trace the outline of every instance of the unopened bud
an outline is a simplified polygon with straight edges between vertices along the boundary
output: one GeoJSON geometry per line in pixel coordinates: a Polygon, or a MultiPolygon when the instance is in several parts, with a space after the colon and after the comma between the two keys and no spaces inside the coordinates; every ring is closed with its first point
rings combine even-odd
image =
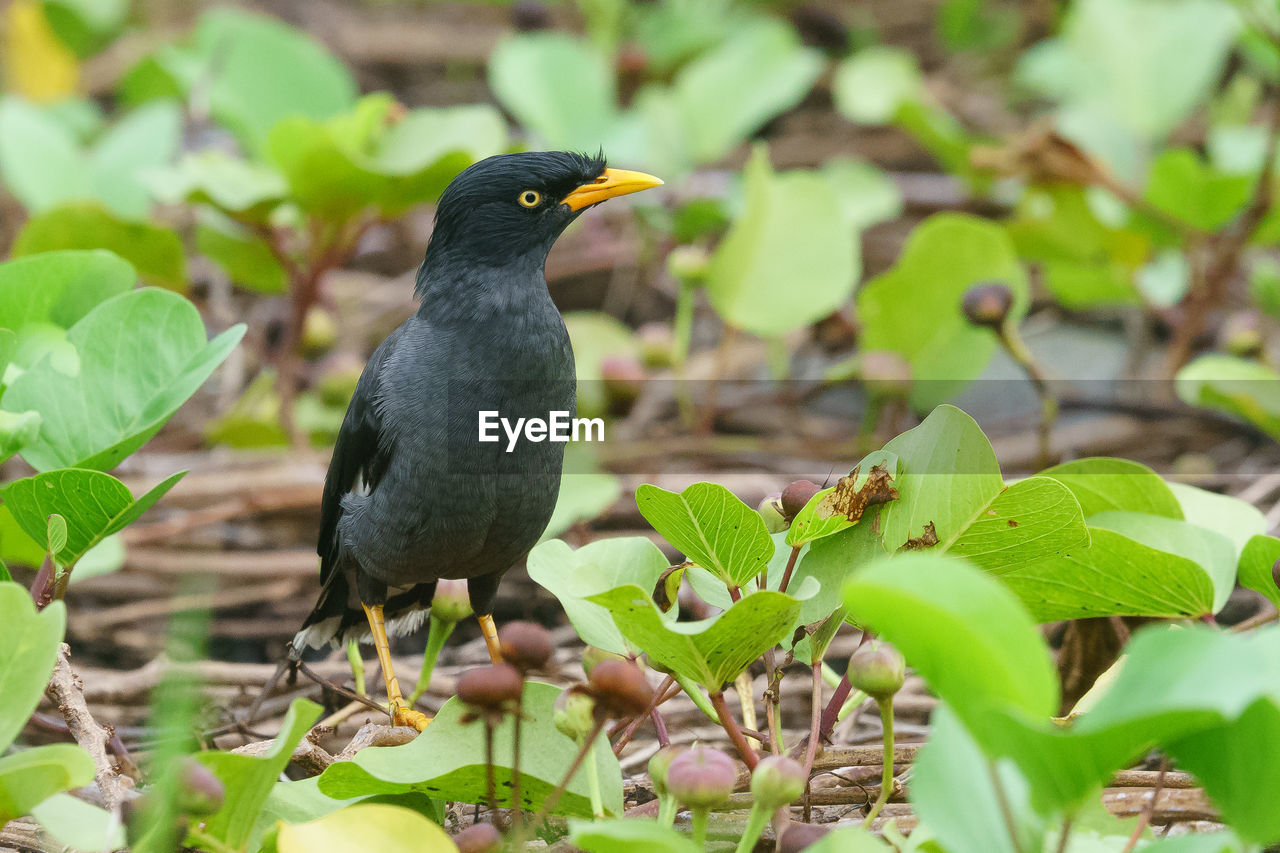
{"type": "Polygon", "coordinates": [[[905,660],[899,651],[889,644],[875,641],[868,645],[864,645],[856,651],[849,661],[847,677],[854,688],[860,690],[878,701],[891,697],[903,686],[905,679],[905,660]]]}
{"type": "Polygon", "coordinates": [[[596,665],[606,660],[626,661],[625,657],[621,655],[591,646],[587,646],[583,652],[581,657],[582,667],[585,675],[589,678],[596,665]]]}
{"type": "Polygon", "coordinates": [[[517,621],[504,625],[498,635],[502,659],[524,673],[543,668],[551,658],[554,652],[554,647],[550,631],[542,626],[531,622],[517,621]]]}
{"type": "Polygon", "coordinates": [[[625,660],[605,660],[595,666],[589,678],[589,687],[597,703],[597,713],[602,713],[609,717],[633,717],[646,712],[653,697],[652,690],[640,669],[635,664],[625,660]]]}
{"type": "Polygon", "coordinates": [[[500,712],[520,702],[523,692],[523,680],[519,672],[512,665],[501,662],[469,670],[460,677],[457,684],[457,695],[465,703],[479,710],[500,712]]]}
{"type": "Polygon", "coordinates": [[[466,580],[440,579],[437,583],[431,606],[431,615],[444,622],[457,623],[473,614],[466,580]]]}
{"type": "Polygon", "coordinates": [[[732,759],[721,751],[701,745],[695,745],[675,757],[668,768],[667,777],[667,787],[671,795],[690,808],[710,808],[727,801],[736,784],[737,768],[732,759]]]}
{"type": "Polygon", "coordinates": [[[804,769],[799,763],[785,756],[779,755],[770,755],[759,762],[753,772],[751,780],[751,791],[756,801],[762,808],[773,811],[794,801],[802,795],[807,781],[804,769]]]}
{"type": "Polygon", "coordinates": [[[798,480],[791,483],[782,491],[780,500],[782,513],[788,519],[793,519],[808,503],[821,488],[810,480],[798,480]]]}
{"type": "Polygon", "coordinates": [[[561,693],[553,705],[553,721],[558,731],[575,741],[579,741],[589,735],[594,727],[595,700],[586,690],[579,688],[569,688],[561,693]]]}
{"type": "Polygon", "coordinates": [[[765,497],[756,509],[764,521],[766,528],[770,534],[778,533],[787,529],[788,521],[783,511],[781,493],[773,493],[765,497]]]}
{"type": "Polygon", "coordinates": [[[999,329],[1004,323],[1013,304],[1013,293],[1006,284],[998,282],[988,282],[974,285],[964,292],[962,304],[963,312],[970,322],[976,325],[999,329]]]}
{"type": "Polygon", "coordinates": [[[315,358],[328,352],[333,347],[337,340],[338,328],[337,321],[331,313],[322,307],[314,306],[305,315],[299,348],[305,358],[315,358]]]}
{"type": "Polygon", "coordinates": [[[191,757],[186,757],[181,760],[178,772],[177,808],[179,812],[194,816],[204,816],[213,814],[222,808],[225,798],[225,789],[223,783],[208,767],[191,757]]]}
{"type": "Polygon", "coordinates": [[[651,758],[648,764],[648,770],[653,788],[656,794],[663,797],[668,792],[667,777],[670,766],[673,760],[684,751],[683,747],[669,745],[658,750],[651,758]]]}
{"type": "Polygon", "coordinates": [[[831,831],[829,827],[818,824],[806,823],[791,823],[783,830],[778,847],[779,853],[800,853],[820,841],[831,831]]]}
{"type": "Polygon", "coordinates": [[[459,853],[497,853],[502,849],[503,841],[501,834],[493,825],[485,823],[476,823],[454,836],[452,840],[459,853]]]}
{"type": "Polygon", "coordinates": [[[709,253],[703,247],[689,245],[675,247],[667,256],[667,270],[674,278],[684,281],[696,281],[705,278],[710,265],[709,253]]]}
{"type": "Polygon", "coordinates": [[[670,326],[661,322],[651,322],[643,325],[636,331],[636,338],[639,345],[641,362],[647,367],[655,369],[669,368],[673,364],[675,348],[674,334],[670,326]]]}

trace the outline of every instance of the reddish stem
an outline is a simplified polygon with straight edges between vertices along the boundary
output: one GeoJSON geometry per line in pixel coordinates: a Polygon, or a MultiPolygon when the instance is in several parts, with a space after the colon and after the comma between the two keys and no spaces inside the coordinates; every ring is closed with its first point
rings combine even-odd
{"type": "Polygon", "coordinates": [[[789,557],[779,588],[780,592],[786,593],[801,547],[802,546],[793,546],[792,551],[789,557]]]}
{"type": "Polygon", "coordinates": [[[722,726],[739,752],[749,770],[753,770],[758,762],[758,758],[730,713],[722,691],[716,691],[710,695],[710,700],[717,713],[722,726]]]}

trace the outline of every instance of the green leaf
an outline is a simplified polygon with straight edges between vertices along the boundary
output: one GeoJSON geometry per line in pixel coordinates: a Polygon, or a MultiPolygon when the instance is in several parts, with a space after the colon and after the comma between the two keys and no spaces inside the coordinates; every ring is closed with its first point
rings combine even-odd
{"type": "Polygon", "coordinates": [[[908,553],[878,561],[858,571],[844,587],[845,606],[851,616],[897,646],[912,667],[925,677],[941,699],[949,703],[969,728],[995,705],[1038,717],[1047,717],[1058,705],[1058,679],[1046,647],[1033,620],[1011,592],[998,581],[960,559],[931,554],[908,553]]]}
{"type": "Polygon", "coordinates": [[[31,809],[31,814],[47,833],[57,842],[73,849],[89,851],[116,850],[126,846],[124,826],[116,816],[102,808],[91,804],[68,794],[59,793],[50,797],[31,809]]]}
{"type": "Polygon", "coordinates": [[[578,634],[587,645],[624,655],[630,650],[606,608],[587,599],[617,587],[630,584],[652,591],[669,562],[655,544],[645,537],[621,537],[598,540],[575,550],[562,541],[553,539],[539,544],[528,554],[527,567],[530,577],[557,597],[578,634]]]}
{"type": "Polygon", "coordinates": [[[924,96],[924,83],[914,57],[908,51],[875,45],[858,52],[837,67],[833,81],[833,93],[837,109],[857,124],[881,125],[893,122],[903,104],[921,100],[924,96]]]}
{"type": "Polygon", "coordinates": [[[811,323],[830,313],[848,300],[859,274],[859,245],[852,230],[847,227],[840,198],[820,173],[803,171],[777,173],[771,168],[765,147],[757,147],[745,169],[745,205],[712,256],[706,283],[708,299],[719,314],[731,325],[764,337],[781,335],[811,323]]]}
{"type": "Polygon", "coordinates": [[[28,813],[39,804],[55,794],[91,783],[94,777],[95,767],[93,760],[84,749],[75,744],[50,744],[16,752],[0,758],[0,825],[28,813]]]}
{"type": "MultiPolygon", "coordinates": [[[[352,761],[334,763],[319,778],[319,791],[335,799],[374,794],[394,794],[417,790],[437,799],[473,803],[486,802],[484,727],[480,722],[463,723],[460,719],[468,710],[456,696],[448,700],[425,731],[408,744],[394,747],[375,747],[360,751],[352,761]]],[[[552,706],[562,690],[554,685],[526,681],[522,711],[525,717],[521,727],[520,790],[525,809],[537,809],[564,776],[577,750],[574,742],[554,728],[552,706]]],[[[623,810],[621,770],[605,738],[593,745],[590,760],[596,761],[604,807],[608,813],[619,817],[623,810]]],[[[494,776],[500,804],[509,805],[511,788],[512,722],[509,716],[494,730],[494,776]]],[[[585,817],[592,816],[586,768],[579,768],[554,810],[558,814],[585,817]]]]}
{"type": "Polygon", "coordinates": [[[23,728],[40,701],[56,662],[65,627],[65,606],[60,602],[53,602],[42,611],[37,611],[28,591],[16,583],[0,581],[0,646],[7,651],[0,663],[0,694],[6,698],[0,705],[0,750],[7,749],[23,728]]]}
{"type": "Polygon", "coordinates": [[[15,481],[4,488],[3,499],[24,531],[35,540],[45,541],[48,517],[55,513],[65,518],[66,528],[64,546],[52,554],[60,566],[73,566],[85,553],[105,537],[118,532],[146,512],[185,475],[185,471],[174,474],[157,485],[136,501],[123,483],[108,474],[92,470],[69,468],[47,472],[15,481]]]}
{"type": "Polygon", "coordinates": [[[824,64],[819,52],[803,47],[793,28],[780,21],[762,18],[734,31],[718,46],[689,63],[677,75],[672,87],[688,149],[695,162],[708,163],[720,160],[770,119],[799,103],[821,72],[824,64]]]}
{"type": "Polygon", "coordinates": [[[607,414],[609,400],[603,381],[603,365],[609,357],[638,358],[639,347],[632,329],[611,315],[600,311],[571,311],[564,314],[563,319],[571,341],[576,363],[578,415],[582,417],[595,417],[607,414]]]}
{"type": "Polygon", "coordinates": [[[148,288],[125,293],[99,305],[67,332],[67,339],[76,349],[80,362],[78,376],[66,375],[45,359],[10,384],[3,397],[4,408],[11,411],[36,410],[44,417],[40,439],[23,450],[23,457],[38,470],[65,467],[112,468],[152,437],[232,350],[245,331],[239,324],[206,342],[203,322],[196,308],[182,296],[166,291],[148,288]]]}
{"type": "Polygon", "coordinates": [[[222,808],[205,820],[203,832],[233,848],[241,848],[249,836],[257,816],[276,781],[289,763],[294,748],[319,717],[323,709],[315,703],[305,699],[295,699],[291,704],[279,731],[269,750],[263,756],[249,756],[219,751],[198,752],[196,759],[210,769],[222,783],[226,793],[222,808]]]}
{"type": "Polygon", "coordinates": [[[1263,535],[1258,535],[1251,538],[1243,550],[1238,567],[1238,580],[1242,586],[1260,592],[1280,609],[1280,590],[1277,586],[1277,575],[1274,568],[1280,561],[1280,539],[1263,535]]]}
{"type": "Polygon", "coordinates": [[[594,150],[608,134],[617,116],[614,76],[604,56],[590,45],[559,33],[534,33],[511,36],[500,42],[491,53],[488,66],[489,85],[499,103],[525,127],[538,136],[545,147],[559,149],[594,150]]]}
{"type": "Polygon", "coordinates": [[[257,293],[280,294],[286,292],[288,285],[286,273],[263,239],[225,217],[208,210],[208,215],[201,215],[196,230],[196,248],[217,264],[234,284],[257,293]]]}
{"type": "Polygon", "coordinates": [[[848,227],[859,232],[879,224],[897,219],[901,215],[903,207],[902,193],[892,178],[879,168],[865,162],[837,156],[824,162],[820,171],[836,191],[848,227]]]}
{"type": "Polygon", "coordinates": [[[833,504],[838,487],[845,493],[861,496],[859,511],[864,512],[880,504],[864,503],[872,496],[863,494],[867,487],[873,468],[883,467],[891,482],[896,473],[898,462],[896,455],[885,451],[875,451],[862,459],[849,475],[854,479],[841,478],[840,486],[824,489],[815,494],[795,516],[786,532],[785,543],[790,546],[803,545],[839,532],[852,526],[862,519],[850,520],[847,512],[837,511],[833,504]]]}
{"type": "Polygon", "coordinates": [[[137,108],[104,132],[88,155],[89,182],[88,196],[99,200],[114,213],[122,217],[144,218],[151,209],[151,198],[142,180],[143,172],[169,163],[177,153],[181,137],[182,116],[178,105],[160,100],[137,108]]]}
{"type": "Polygon", "coordinates": [[[1090,111],[1115,122],[1147,139],[1160,139],[1176,127],[1201,101],[1218,79],[1239,27],[1239,19],[1232,7],[1209,0],[1083,0],[1072,5],[1062,24],[1061,35],[1038,46],[1037,51],[1054,50],[1055,74],[1034,76],[1025,72],[1034,51],[1024,58],[1020,76],[1043,93],[1078,111],[1090,111]],[[1143,33],[1140,41],[1133,38],[1134,33],[1143,33]]]}
{"type": "Polygon", "coordinates": [[[1219,410],[1237,416],[1280,441],[1280,374],[1259,363],[1227,355],[1209,354],[1195,359],[1178,372],[1175,382],[1175,389],[1179,397],[1188,404],[1219,410]]]}
{"type": "Polygon", "coordinates": [[[624,637],[654,660],[714,692],[722,689],[764,652],[788,636],[800,614],[802,602],[791,596],[769,590],[753,592],[716,617],[696,622],[669,622],[656,607],[648,592],[635,585],[626,585],[588,599],[607,608],[624,637]]]}
{"type": "Polygon", "coordinates": [[[994,501],[1004,488],[998,462],[989,442],[976,422],[960,409],[944,404],[933,410],[920,425],[894,438],[883,449],[898,456],[898,473],[895,479],[900,498],[882,507],[880,518],[884,546],[891,551],[900,547],[909,539],[921,537],[927,524],[933,524],[940,542],[951,544],[994,501]]]}
{"type": "Polygon", "coordinates": [[[950,853],[1015,853],[1019,851],[1043,849],[1043,827],[1030,811],[1026,781],[1017,768],[1004,761],[994,768],[950,708],[944,703],[931,715],[929,737],[913,765],[910,794],[912,805],[920,817],[935,833],[941,847],[950,853]],[[1003,801],[1019,832],[1016,842],[1010,836],[1009,823],[1002,809],[1003,801]],[[1000,789],[996,788],[992,775],[999,775],[1000,789]],[[965,791],[965,797],[956,797],[956,791],[965,791]]]}
{"type": "Polygon", "coordinates": [[[49,554],[56,555],[63,551],[66,547],[68,538],[67,524],[65,518],[57,513],[48,515],[46,526],[46,546],[49,554]]]}
{"type": "Polygon", "coordinates": [[[1070,489],[1077,499],[1086,518],[1105,511],[1124,511],[1145,513],[1175,519],[1184,518],[1182,508],[1169,484],[1147,466],[1128,460],[1105,457],[1092,457],[1063,463],[1040,472],[1038,476],[1056,479],[1070,489]]]}
{"type": "Polygon", "coordinates": [[[330,853],[363,853],[372,849],[385,853],[452,853],[458,849],[441,827],[417,812],[400,806],[381,803],[360,803],[307,823],[282,825],[277,836],[277,850],[281,853],[310,853],[317,850],[324,850],[330,853]]]}
{"type": "Polygon", "coordinates": [[[1054,479],[1036,476],[1016,483],[996,496],[947,548],[950,553],[967,558],[976,565],[997,575],[1034,560],[1059,555],[1075,549],[1087,549],[1090,539],[1078,502],[1070,490],[1054,479]]]}
{"type": "Polygon", "coordinates": [[[42,419],[37,412],[31,411],[16,413],[0,410],[0,462],[7,460],[38,437],[42,419]]]}
{"type": "MultiPolygon", "coordinates": [[[[598,518],[622,496],[622,485],[617,476],[606,471],[566,471],[562,476],[555,509],[541,538],[542,542],[558,536],[580,522],[598,518]]],[[[567,447],[566,456],[571,451],[567,447]]]]}
{"type": "Polygon", "coordinates": [[[913,230],[895,266],[864,285],[857,294],[857,308],[863,324],[860,346],[867,350],[888,350],[899,354],[911,364],[913,381],[909,402],[918,410],[927,409],[951,397],[983,372],[999,345],[991,330],[973,326],[962,313],[962,296],[974,284],[996,280],[1009,286],[1014,296],[1009,322],[1018,323],[1028,310],[1027,278],[1004,229],[988,221],[962,214],[944,213],[931,216],[913,230]]]}
{"type": "Polygon", "coordinates": [[[9,191],[30,211],[39,212],[67,200],[83,196],[88,179],[87,166],[83,159],[78,141],[69,129],[31,104],[14,96],[0,98],[0,172],[9,191]]]}
{"type": "Polygon", "coordinates": [[[1208,574],[1215,588],[1211,611],[1216,613],[1225,603],[1235,585],[1238,556],[1230,540],[1221,534],[1186,522],[1142,513],[1106,512],[1091,517],[1090,522],[1097,527],[1110,529],[1153,549],[1178,555],[1194,562],[1208,574]]]}
{"type": "Polygon", "coordinates": [[[1162,152],[1152,164],[1144,196],[1155,208],[1205,231],[1216,231],[1232,219],[1249,200],[1256,180],[1252,175],[1231,174],[1219,171],[1200,158],[1194,151],[1184,148],[1170,148],[1162,152]]]}
{"type": "Polygon", "coordinates": [[[215,149],[209,149],[188,154],[171,168],[153,170],[147,177],[148,187],[159,200],[171,204],[183,202],[206,204],[251,220],[265,220],[270,211],[286,197],[288,190],[284,177],[273,168],[237,158],[215,149]]]}
{"type": "Polygon", "coordinates": [[[569,839],[575,848],[590,853],[698,853],[701,849],[688,838],[675,830],[651,820],[623,818],[591,821],[575,820],[569,822],[569,839]]]}
{"type": "Polygon", "coordinates": [[[186,290],[185,256],[181,239],[174,231],[143,222],[124,221],[100,205],[90,202],[63,205],[30,218],[16,237],[12,251],[14,257],[61,250],[92,249],[106,249],[129,262],[146,282],[178,291],[186,290]]]}
{"type": "Polygon", "coordinates": [[[686,558],[718,576],[727,585],[741,587],[764,570],[774,552],[774,544],[759,514],[721,485],[710,483],[694,483],[678,494],[645,483],[636,490],[636,503],[642,515],[670,543],[685,554],[686,558]]]}
{"type": "Polygon", "coordinates": [[[1188,523],[1223,536],[1231,542],[1237,560],[1250,538],[1267,532],[1268,526],[1266,518],[1257,508],[1247,502],[1234,497],[1204,490],[1188,484],[1175,482],[1167,484],[1177,499],[1188,523]]]}
{"type": "MultiPolygon", "coordinates": [[[[18,332],[20,349],[25,325],[44,324],[68,330],[98,304],[131,289],[136,280],[133,268],[125,261],[108,251],[57,251],[0,263],[0,326],[18,332]]],[[[21,366],[28,366],[35,361],[16,359],[21,366]]]]}

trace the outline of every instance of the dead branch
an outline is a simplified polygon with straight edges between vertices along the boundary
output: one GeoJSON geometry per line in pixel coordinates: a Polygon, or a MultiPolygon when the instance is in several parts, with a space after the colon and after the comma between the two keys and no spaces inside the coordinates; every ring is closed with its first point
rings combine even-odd
{"type": "Polygon", "coordinates": [[[69,646],[63,642],[47,691],[65,720],[74,739],[92,758],[96,766],[95,779],[108,810],[117,811],[132,786],[132,781],[120,773],[110,753],[109,744],[114,732],[97,722],[90,713],[81,682],[70,667],[69,646]]]}

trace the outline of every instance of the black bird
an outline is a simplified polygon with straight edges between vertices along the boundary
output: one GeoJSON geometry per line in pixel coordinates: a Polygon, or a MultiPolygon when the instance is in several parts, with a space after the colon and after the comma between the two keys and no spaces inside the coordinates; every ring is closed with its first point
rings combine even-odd
{"type": "Polygon", "coordinates": [[[492,657],[500,660],[491,610],[501,576],[527,553],[545,529],[556,503],[563,460],[563,443],[520,441],[508,452],[508,440],[480,441],[479,419],[484,411],[509,419],[576,411],[575,366],[567,330],[548,292],[543,268],[550,248],[568,224],[585,209],[607,199],[662,184],[647,174],[606,168],[605,159],[560,151],[497,155],[472,165],[452,182],[439,200],[434,229],[415,284],[421,307],[376,349],[363,371],[338,436],[323,491],[319,542],[322,588],[317,604],[293,640],[292,659],[304,649],[371,635],[382,665],[393,722],[423,728],[429,719],[406,705],[392,669],[387,636],[419,627],[439,578],[464,579],[492,657]]]}

